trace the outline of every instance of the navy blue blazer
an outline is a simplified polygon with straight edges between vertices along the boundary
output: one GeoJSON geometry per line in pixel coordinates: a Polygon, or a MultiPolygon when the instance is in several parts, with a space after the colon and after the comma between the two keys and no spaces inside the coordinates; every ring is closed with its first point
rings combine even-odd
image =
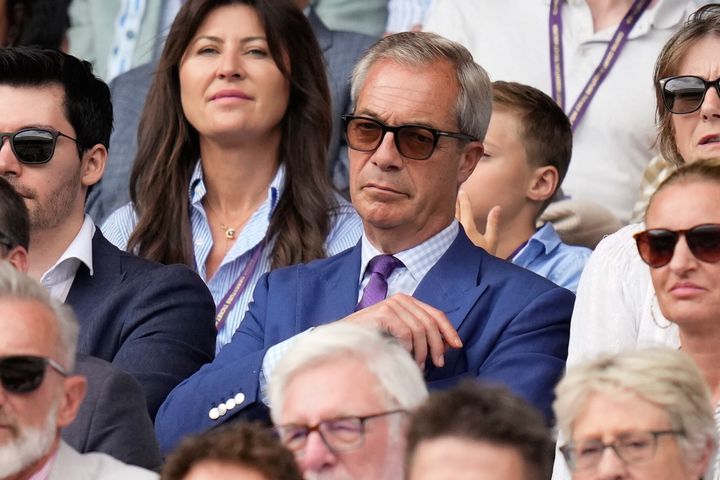
{"type": "Polygon", "coordinates": [[[93,276],[84,264],[79,267],[66,300],[73,308],[80,324],[78,352],[105,360],[133,375],[145,391],[149,413],[152,419],[166,396],[176,385],[214,357],[216,331],[214,327],[215,308],[213,298],[201,278],[184,265],[167,266],[140,258],[114,247],[97,228],[92,240],[93,276]]]}
{"type": "MultiPolygon", "coordinates": [[[[507,385],[540,409],[550,418],[554,386],[563,372],[567,351],[570,319],[574,302],[574,294],[531,272],[494,257],[474,246],[462,229],[449,249],[431,269],[412,296],[445,312],[463,341],[463,348],[446,352],[444,368],[428,367],[425,376],[430,388],[446,388],[469,376],[507,385]]],[[[269,347],[311,327],[340,319],[352,313],[358,299],[361,253],[359,245],[330,258],[272,271],[259,281],[254,292],[254,301],[231,342],[222,349],[213,363],[205,366],[173,390],[159,410],[155,426],[162,452],[170,451],[183,436],[211,428],[241,413],[255,413],[261,405],[259,378],[263,357],[269,347]],[[214,408],[226,409],[229,398],[238,404],[214,421],[208,413],[214,408]]]]}

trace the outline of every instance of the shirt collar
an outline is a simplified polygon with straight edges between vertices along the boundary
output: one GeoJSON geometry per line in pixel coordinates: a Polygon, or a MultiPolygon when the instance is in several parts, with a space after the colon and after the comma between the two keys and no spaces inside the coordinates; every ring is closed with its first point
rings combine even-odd
{"type": "MultiPolygon", "coordinates": [[[[421,281],[427,273],[447,250],[457,236],[459,229],[459,224],[454,218],[453,221],[444,229],[420,244],[408,249],[392,254],[398,259],[403,262],[404,266],[417,282],[421,281]]],[[[371,259],[383,253],[370,243],[364,232],[361,241],[361,256],[360,281],[364,278],[366,268],[371,259]]]]}
{"type": "Polygon", "coordinates": [[[545,254],[548,254],[556,248],[561,242],[561,240],[551,223],[546,223],[528,240],[528,244],[534,243],[541,245],[544,250],[545,254]]]}
{"type": "MultiPolygon", "coordinates": [[[[190,181],[189,192],[190,203],[194,206],[198,206],[202,201],[207,192],[204,182],[204,177],[200,160],[195,165],[190,181]]],[[[268,188],[268,198],[270,201],[270,210],[268,216],[268,220],[276,208],[279,199],[283,194],[285,187],[285,165],[281,163],[268,188]]]]}
{"type": "Polygon", "coordinates": [[[91,276],[93,275],[92,241],[96,228],[90,216],[86,214],[82,225],[76,236],[54,265],[43,275],[43,279],[52,272],[67,269],[67,276],[74,276],[80,264],[85,264],[89,271],[91,276]]]}

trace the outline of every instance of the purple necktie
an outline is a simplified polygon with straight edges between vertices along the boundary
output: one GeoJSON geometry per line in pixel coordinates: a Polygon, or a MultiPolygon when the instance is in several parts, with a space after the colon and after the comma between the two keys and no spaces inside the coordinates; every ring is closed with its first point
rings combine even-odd
{"type": "Polygon", "coordinates": [[[370,273],[370,279],[363,291],[362,297],[355,309],[357,311],[370,306],[383,300],[386,298],[388,287],[387,280],[396,267],[403,266],[403,263],[392,255],[377,255],[369,261],[367,269],[370,273]]]}

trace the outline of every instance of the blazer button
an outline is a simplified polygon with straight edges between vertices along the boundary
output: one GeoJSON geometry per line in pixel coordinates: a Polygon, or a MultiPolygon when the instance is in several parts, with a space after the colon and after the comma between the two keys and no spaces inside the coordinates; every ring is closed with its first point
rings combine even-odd
{"type": "Polygon", "coordinates": [[[233,398],[229,398],[225,403],[226,408],[229,410],[235,408],[236,404],[235,399],[233,398]]]}
{"type": "Polygon", "coordinates": [[[219,416],[223,416],[227,413],[227,409],[225,405],[222,402],[217,408],[219,415],[219,416]]]}
{"type": "Polygon", "coordinates": [[[209,411],[208,415],[211,420],[217,420],[220,416],[220,414],[218,408],[213,408],[209,411]]]}
{"type": "Polygon", "coordinates": [[[235,395],[234,399],[236,403],[236,406],[241,405],[244,401],[245,400],[245,396],[243,393],[239,393],[235,395]]]}

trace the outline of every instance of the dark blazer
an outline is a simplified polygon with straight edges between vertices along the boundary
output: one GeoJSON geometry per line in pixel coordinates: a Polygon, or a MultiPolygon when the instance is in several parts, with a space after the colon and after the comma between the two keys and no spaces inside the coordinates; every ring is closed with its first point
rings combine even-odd
{"type": "Polygon", "coordinates": [[[214,355],[216,332],[214,326],[215,306],[211,295],[203,281],[186,266],[178,265],[167,266],[145,260],[120,250],[106,240],[98,228],[92,240],[93,276],[83,264],[78,269],[66,301],[74,309],[80,325],[78,352],[104,359],[133,375],[144,388],[151,419],[171,389],[193,373],[203,364],[211,361],[214,355]]]}
{"type": "MultiPolygon", "coordinates": [[[[472,244],[461,228],[459,235],[418,286],[413,296],[443,311],[457,330],[464,344],[463,349],[446,352],[444,368],[427,367],[425,377],[430,388],[448,388],[467,375],[507,385],[545,413],[550,419],[554,385],[564,370],[574,294],[533,273],[492,256],[472,244]]],[[[261,278],[254,292],[254,301],[231,342],[222,349],[214,362],[204,367],[173,390],[158,412],[155,425],[162,452],[168,452],[185,434],[206,430],[244,412],[255,413],[260,405],[259,379],[263,358],[268,348],[314,326],[338,320],[352,313],[357,302],[361,248],[359,243],[355,248],[323,260],[276,270],[261,278]],[[219,406],[227,412],[215,420],[210,418],[210,410],[219,406]]]]}
{"type": "MultiPolygon", "coordinates": [[[[86,210],[97,224],[102,224],[113,211],[129,202],[129,183],[130,173],[138,147],[137,136],[139,121],[157,64],[151,63],[134,68],[115,78],[110,84],[114,113],[114,129],[110,137],[109,156],[103,178],[90,192],[86,205],[86,210]]],[[[367,48],[375,42],[376,38],[362,34],[329,30],[311,8],[308,17],[326,61],[332,108],[332,135],[328,151],[329,175],[340,191],[347,189],[348,162],[340,115],[351,112],[350,91],[350,74],[357,60],[367,48]]]]}
{"type": "Polygon", "coordinates": [[[76,418],[72,424],[62,430],[62,439],[80,453],[95,452],[105,453],[125,463],[153,470],[161,466],[161,457],[152,422],[148,414],[144,391],[131,375],[103,360],[80,354],[76,360],[75,373],[87,377],[87,391],[76,418]]]}

